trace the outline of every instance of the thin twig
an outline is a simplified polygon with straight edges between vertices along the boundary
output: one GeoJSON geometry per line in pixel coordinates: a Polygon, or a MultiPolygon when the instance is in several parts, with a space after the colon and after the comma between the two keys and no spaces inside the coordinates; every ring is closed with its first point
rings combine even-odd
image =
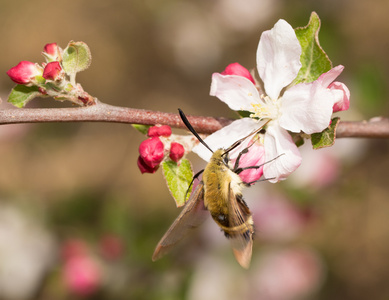
{"type": "MultiPolygon", "coordinates": [[[[85,107],[57,108],[46,108],[42,109],[38,108],[8,109],[0,110],[0,125],[8,124],[27,123],[60,122],[111,122],[131,124],[153,125],[155,124],[168,125],[174,128],[186,128],[177,113],[167,113],[147,110],[113,106],[97,101],[96,105],[85,107]]],[[[351,137],[382,138],[389,138],[389,118],[375,118],[368,121],[354,122],[339,122],[336,135],[338,138],[351,137]]],[[[207,134],[214,132],[231,123],[232,119],[194,116],[188,116],[188,119],[197,132],[207,134]]]]}

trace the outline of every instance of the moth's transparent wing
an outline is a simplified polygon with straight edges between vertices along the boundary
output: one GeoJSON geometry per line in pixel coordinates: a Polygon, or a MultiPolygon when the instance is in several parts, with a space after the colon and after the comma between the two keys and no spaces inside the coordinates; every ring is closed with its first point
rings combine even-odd
{"type": "Polygon", "coordinates": [[[249,267],[251,261],[253,240],[254,227],[253,222],[252,216],[250,211],[243,199],[241,195],[234,195],[230,188],[228,205],[229,213],[229,229],[227,233],[230,239],[232,248],[236,259],[241,266],[245,268],[249,267]]]}
{"type": "Polygon", "coordinates": [[[159,242],[156,248],[152,257],[153,262],[157,260],[169,252],[188,232],[197,227],[202,223],[203,223],[207,215],[204,205],[203,195],[204,195],[203,183],[202,182],[198,184],[195,190],[191,195],[188,201],[183,208],[179,215],[159,242]]]}

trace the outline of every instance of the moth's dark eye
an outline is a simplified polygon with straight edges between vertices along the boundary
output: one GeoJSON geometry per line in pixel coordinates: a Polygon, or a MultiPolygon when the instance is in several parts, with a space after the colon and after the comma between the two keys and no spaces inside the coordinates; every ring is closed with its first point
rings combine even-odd
{"type": "Polygon", "coordinates": [[[229,160],[229,157],[226,155],[223,159],[224,163],[227,164],[228,164],[229,160]]]}

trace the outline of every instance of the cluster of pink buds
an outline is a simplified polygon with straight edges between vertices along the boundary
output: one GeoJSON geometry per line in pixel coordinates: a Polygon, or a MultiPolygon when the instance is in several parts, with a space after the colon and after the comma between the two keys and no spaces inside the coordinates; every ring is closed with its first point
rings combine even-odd
{"type": "Polygon", "coordinates": [[[19,85],[14,88],[9,97],[8,101],[18,107],[22,107],[33,98],[39,96],[49,96],[61,101],[68,100],[83,106],[94,104],[94,99],[84,91],[80,85],[75,82],[76,73],[85,69],[89,66],[91,58],[88,46],[82,42],[70,42],[65,49],[60,48],[56,43],[50,43],[45,45],[42,54],[46,60],[41,65],[28,61],[22,61],[18,64],[7,71],[7,75],[16,83],[19,85]],[[24,89],[19,87],[24,85],[24,89]]]}
{"type": "Polygon", "coordinates": [[[142,173],[155,173],[158,169],[162,161],[169,159],[177,163],[181,160],[185,153],[185,149],[183,145],[177,142],[172,142],[171,140],[172,132],[170,126],[166,125],[161,126],[153,126],[148,129],[147,135],[149,138],[145,140],[140,144],[139,149],[139,153],[140,155],[137,162],[139,168],[142,173]]]}
{"type": "Polygon", "coordinates": [[[64,76],[64,72],[61,65],[62,59],[62,54],[63,50],[55,43],[45,45],[43,55],[46,59],[47,62],[41,65],[28,61],[22,61],[17,65],[8,70],[7,74],[14,82],[18,84],[29,85],[37,85],[44,82],[48,80],[54,81],[59,80],[64,76]],[[44,80],[41,80],[43,76],[44,80]]]}

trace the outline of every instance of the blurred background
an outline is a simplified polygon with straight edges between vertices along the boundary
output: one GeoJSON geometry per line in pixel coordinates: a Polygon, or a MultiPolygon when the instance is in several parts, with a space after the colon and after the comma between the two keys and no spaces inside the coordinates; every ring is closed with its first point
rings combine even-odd
{"type": "MultiPolygon", "coordinates": [[[[280,184],[260,183],[245,192],[245,197],[254,214],[257,230],[251,269],[243,271],[234,259],[228,242],[214,223],[208,222],[171,254],[154,263],[150,260],[155,246],[179,212],[165,185],[161,173],[141,175],[136,165],[139,143],[145,138],[128,124],[76,123],[72,124],[42,124],[4,125],[0,127],[0,299],[204,299],[271,299],[388,299],[389,260],[388,140],[339,139],[331,149],[313,151],[308,144],[302,148],[303,164],[289,180],[280,184]]],[[[341,114],[341,119],[357,121],[380,115],[388,117],[389,45],[388,1],[316,0],[216,0],[70,1],[28,0],[0,1],[0,40],[2,47],[0,58],[0,93],[3,109],[9,107],[5,101],[14,84],[6,75],[6,71],[22,60],[43,63],[41,52],[45,44],[55,42],[64,48],[70,40],[86,42],[92,50],[92,67],[76,76],[84,89],[103,102],[114,105],[172,112],[181,107],[187,114],[232,117],[233,113],[225,105],[209,94],[212,73],[222,71],[229,63],[238,62],[249,69],[255,68],[255,54],[261,32],[270,28],[282,17],[294,27],[306,26],[312,11],[316,11],[321,19],[320,43],[335,65],[342,64],[346,68],[338,80],[347,84],[351,92],[351,110],[341,114]]],[[[28,107],[63,107],[69,105],[47,99],[34,99],[28,107]]],[[[192,154],[195,171],[202,169],[205,164],[192,154]]]]}

